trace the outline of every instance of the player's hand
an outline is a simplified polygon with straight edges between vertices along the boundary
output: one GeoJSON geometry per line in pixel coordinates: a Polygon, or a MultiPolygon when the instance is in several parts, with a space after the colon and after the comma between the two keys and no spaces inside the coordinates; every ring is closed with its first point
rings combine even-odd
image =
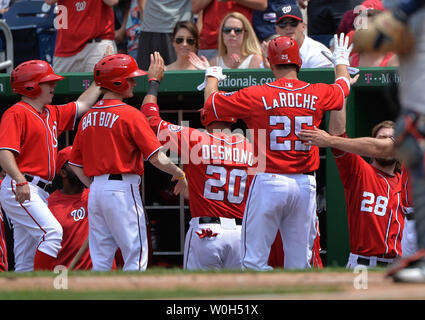
{"type": "Polygon", "coordinates": [[[15,186],[15,198],[18,203],[22,203],[27,200],[30,200],[30,188],[29,184],[26,184],[22,186],[15,186]]]}
{"type": "Polygon", "coordinates": [[[189,60],[194,67],[199,70],[205,70],[210,67],[210,64],[208,60],[205,56],[202,56],[200,57],[193,52],[190,52],[189,55],[189,60]]]}
{"type": "Polygon", "coordinates": [[[348,66],[350,65],[349,58],[351,52],[353,48],[353,44],[350,45],[349,42],[350,42],[349,37],[346,37],[342,32],[339,37],[339,39],[337,34],[334,35],[334,44],[333,59],[335,66],[340,64],[348,66]]]}
{"type": "Polygon", "coordinates": [[[323,147],[329,147],[329,138],[332,136],[327,133],[327,132],[316,127],[315,126],[312,130],[308,129],[303,129],[299,132],[298,136],[304,141],[304,145],[309,146],[316,145],[314,146],[323,147]]]}
{"type": "MultiPolygon", "coordinates": [[[[336,64],[333,55],[334,54],[331,54],[327,51],[321,51],[322,55],[326,57],[335,67],[336,64]]],[[[347,66],[349,74],[354,75],[358,73],[359,73],[360,70],[358,68],[347,66]]]]}
{"type": "Polygon", "coordinates": [[[184,194],[188,186],[187,180],[184,171],[183,173],[179,173],[179,174],[172,177],[171,181],[177,181],[177,183],[174,188],[173,192],[175,195],[182,194],[180,193],[184,194]]]}
{"type": "Polygon", "coordinates": [[[350,86],[352,86],[358,81],[360,74],[355,75],[352,79],[350,76],[350,86]]]}
{"type": "Polygon", "coordinates": [[[234,54],[231,55],[231,60],[230,67],[233,69],[237,69],[241,62],[240,56],[239,55],[234,53],[234,54]]]}
{"type": "Polygon", "coordinates": [[[153,54],[150,54],[150,65],[148,71],[148,77],[149,79],[154,78],[158,80],[158,81],[162,81],[164,75],[164,71],[165,65],[164,61],[160,54],[160,53],[155,51],[153,54]]]}

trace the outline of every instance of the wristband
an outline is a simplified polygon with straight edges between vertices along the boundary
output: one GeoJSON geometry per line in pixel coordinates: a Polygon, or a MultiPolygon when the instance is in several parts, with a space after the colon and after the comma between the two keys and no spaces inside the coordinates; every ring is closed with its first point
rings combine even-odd
{"type": "Polygon", "coordinates": [[[159,87],[160,83],[159,81],[153,78],[151,79],[153,80],[149,80],[149,84],[147,92],[147,95],[152,95],[156,97],[158,96],[159,87]]]}
{"type": "Polygon", "coordinates": [[[186,177],[184,170],[183,172],[183,176],[177,178],[177,180],[184,180],[186,177]]]}
{"type": "Polygon", "coordinates": [[[20,183],[16,183],[17,188],[18,187],[23,186],[28,184],[28,181],[27,181],[20,183]]]}
{"type": "Polygon", "coordinates": [[[148,82],[155,81],[160,82],[157,78],[153,77],[151,78],[150,79],[149,77],[148,82]]]}

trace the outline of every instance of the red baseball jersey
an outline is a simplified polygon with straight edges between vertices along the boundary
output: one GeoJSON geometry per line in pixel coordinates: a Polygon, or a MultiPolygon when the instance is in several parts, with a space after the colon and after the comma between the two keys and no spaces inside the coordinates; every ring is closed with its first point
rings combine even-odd
{"type": "Polygon", "coordinates": [[[153,130],[157,132],[158,138],[165,146],[178,154],[184,166],[188,184],[190,208],[192,217],[210,216],[214,217],[243,218],[248,189],[251,178],[248,174],[248,169],[254,161],[251,145],[244,137],[231,135],[223,133],[210,133],[187,127],[174,125],[157,117],[152,117],[149,122],[153,130]]]}
{"type": "Polygon", "coordinates": [[[115,24],[113,8],[105,4],[103,0],[88,0],[84,1],[78,0],[58,0],[58,15],[56,19],[58,31],[55,46],[55,50],[54,55],[60,57],[66,57],[75,55],[83,49],[89,40],[97,38],[114,40],[115,32],[115,24]]]}
{"type": "Polygon", "coordinates": [[[248,87],[236,92],[227,93],[219,92],[212,94],[206,102],[204,107],[209,115],[212,111],[217,119],[232,116],[243,120],[250,129],[256,129],[252,132],[254,149],[259,155],[258,170],[273,173],[301,173],[317,170],[319,166],[319,149],[315,146],[310,147],[304,145],[297,135],[301,129],[318,127],[326,111],[331,110],[338,110],[342,108],[344,100],[349,93],[349,87],[345,80],[341,79],[330,85],[321,83],[311,84],[298,80],[281,78],[273,82],[258,86],[248,87]]]}
{"type": "MultiPolygon", "coordinates": [[[[48,202],[48,207],[61,225],[63,229],[62,247],[58,254],[56,265],[63,265],[68,267],[88,236],[89,234],[88,212],[87,208],[89,189],[85,189],[82,193],[71,195],[62,194],[60,190],[57,190],[51,194],[47,200],[48,202]]],[[[89,250],[87,249],[74,268],[76,270],[90,270],[92,266],[89,250]]]]}
{"type": "Polygon", "coordinates": [[[402,208],[402,181],[401,176],[398,172],[393,176],[386,174],[365,161],[361,156],[350,153],[346,153],[332,149],[344,188],[348,221],[350,244],[351,253],[367,256],[376,256],[386,258],[392,258],[402,255],[401,242],[404,225],[404,214],[402,208]]]}
{"type": "Polygon", "coordinates": [[[77,120],[77,103],[73,102],[63,105],[46,105],[41,114],[30,105],[22,101],[17,103],[4,112],[0,125],[0,149],[6,149],[14,152],[18,167],[21,172],[37,176],[50,181],[54,179],[56,168],[56,162],[58,142],[58,136],[66,130],[73,130],[77,120]]]}
{"type": "Polygon", "coordinates": [[[143,175],[143,158],[148,159],[157,151],[162,147],[155,135],[150,128],[145,116],[137,109],[124,103],[119,100],[105,99],[100,101],[87,112],[81,120],[78,129],[73,145],[71,156],[69,162],[74,165],[82,167],[85,175],[89,177],[107,174],[133,173],[134,174],[143,175]]]}

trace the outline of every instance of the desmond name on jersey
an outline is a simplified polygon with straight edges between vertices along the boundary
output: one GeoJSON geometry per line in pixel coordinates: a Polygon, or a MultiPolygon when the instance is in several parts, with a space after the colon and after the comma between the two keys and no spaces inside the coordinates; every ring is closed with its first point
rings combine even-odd
{"type": "Polygon", "coordinates": [[[246,150],[241,149],[222,146],[211,144],[213,145],[206,145],[202,144],[202,155],[203,163],[213,160],[214,164],[214,160],[219,162],[226,161],[239,163],[246,164],[253,167],[254,162],[254,158],[253,153],[246,150]]]}
{"type": "Polygon", "coordinates": [[[281,108],[285,107],[292,108],[299,108],[308,109],[316,112],[315,104],[318,98],[317,96],[311,94],[288,92],[278,92],[278,98],[273,98],[270,105],[265,96],[262,96],[261,98],[264,104],[265,110],[270,110],[276,108],[281,108]]]}
{"type": "Polygon", "coordinates": [[[102,111],[101,112],[95,111],[87,114],[82,120],[82,129],[84,130],[88,127],[90,126],[107,127],[111,128],[119,117],[119,115],[110,112],[106,112],[102,111]]]}

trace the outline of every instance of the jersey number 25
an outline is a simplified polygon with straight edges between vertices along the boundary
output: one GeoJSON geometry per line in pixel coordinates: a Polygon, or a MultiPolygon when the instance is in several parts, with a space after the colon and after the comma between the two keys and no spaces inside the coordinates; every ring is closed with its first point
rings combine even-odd
{"type": "Polygon", "coordinates": [[[313,116],[295,116],[293,120],[293,128],[292,125],[292,120],[287,116],[269,116],[269,125],[272,127],[276,126],[280,124],[284,126],[282,129],[274,129],[270,131],[270,150],[275,151],[288,151],[292,150],[299,151],[308,151],[311,147],[303,144],[301,140],[294,140],[294,146],[292,146],[292,141],[288,139],[283,139],[290,135],[293,130],[298,137],[298,134],[302,128],[302,125],[305,124],[309,126],[313,125],[313,116]]]}

